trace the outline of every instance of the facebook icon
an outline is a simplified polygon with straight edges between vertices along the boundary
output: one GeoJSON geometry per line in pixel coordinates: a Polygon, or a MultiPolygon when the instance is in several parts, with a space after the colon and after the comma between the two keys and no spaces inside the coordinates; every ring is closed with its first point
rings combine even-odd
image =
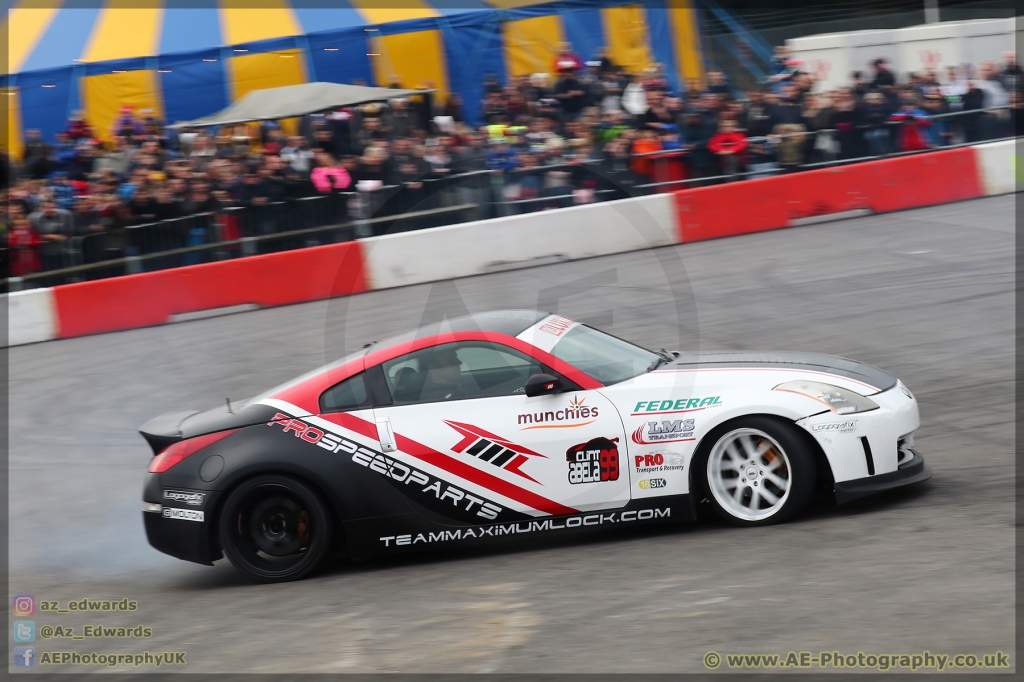
{"type": "Polygon", "coordinates": [[[34,654],[34,647],[28,646],[23,647],[14,647],[14,665],[18,668],[29,668],[33,667],[35,663],[34,654]]]}

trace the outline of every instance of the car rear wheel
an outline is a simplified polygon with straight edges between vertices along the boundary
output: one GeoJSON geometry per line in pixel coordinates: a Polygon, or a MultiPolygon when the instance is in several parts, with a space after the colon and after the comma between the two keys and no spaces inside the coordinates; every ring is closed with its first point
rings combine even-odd
{"type": "Polygon", "coordinates": [[[225,554],[235,568],[253,580],[266,583],[285,582],[302,578],[317,569],[330,552],[332,531],[331,516],[320,495],[303,483],[290,477],[274,475],[264,475],[245,481],[230,494],[224,504],[219,521],[220,541],[225,554]]]}
{"type": "Polygon", "coordinates": [[[751,417],[733,423],[714,440],[708,452],[704,468],[706,489],[710,502],[719,516],[736,526],[758,526],[781,522],[791,518],[805,507],[813,493],[816,470],[814,457],[794,427],[766,417],[751,417]]]}

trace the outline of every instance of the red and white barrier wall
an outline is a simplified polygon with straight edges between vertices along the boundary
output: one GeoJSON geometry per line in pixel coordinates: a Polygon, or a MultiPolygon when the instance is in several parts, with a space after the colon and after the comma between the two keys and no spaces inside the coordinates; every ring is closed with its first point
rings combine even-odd
{"type": "Polygon", "coordinates": [[[9,346],[166,323],[178,315],[247,304],[274,306],[485,273],[787,227],[797,220],[857,209],[885,212],[1018,191],[1015,141],[1001,142],[643,197],[376,237],[364,240],[15,293],[8,296],[9,346]]]}

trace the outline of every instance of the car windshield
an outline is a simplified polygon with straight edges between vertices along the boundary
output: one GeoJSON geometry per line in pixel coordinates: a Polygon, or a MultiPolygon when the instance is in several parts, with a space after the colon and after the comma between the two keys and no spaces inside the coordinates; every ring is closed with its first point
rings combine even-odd
{"type": "Polygon", "coordinates": [[[658,354],[582,324],[571,329],[554,347],[551,352],[556,357],[570,364],[606,385],[617,383],[645,373],[660,358],[658,354]]]}

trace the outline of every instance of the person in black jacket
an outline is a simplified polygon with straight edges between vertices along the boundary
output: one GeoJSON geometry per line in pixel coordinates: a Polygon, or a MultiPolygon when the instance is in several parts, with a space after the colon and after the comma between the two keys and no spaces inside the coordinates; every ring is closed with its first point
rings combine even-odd
{"type": "Polygon", "coordinates": [[[891,143],[891,136],[886,123],[893,112],[883,94],[877,91],[869,91],[864,98],[862,121],[867,127],[863,134],[868,153],[873,156],[878,156],[890,153],[894,150],[891,143]]]}
{"type": "Polygon", "coordinates": [[[802,109],[801,104],[798,98],[798,89],[796,85],[792,83],[787,83],[783,88],[782,93],[777,103],[769,106],[769,112],[775,124],[781,124],[792,125],[801,123],[802,109]]]}
{"type": "Polygon", "coordinates": [[[836,138],[839,144],[838,159],[851,159],[864,155],[862,130],[858,127],[863,123],[861,108],[853,94],[852,88],[846,87],[838,89],[833,105],[831,127],[837,129],[836,138]]]}

